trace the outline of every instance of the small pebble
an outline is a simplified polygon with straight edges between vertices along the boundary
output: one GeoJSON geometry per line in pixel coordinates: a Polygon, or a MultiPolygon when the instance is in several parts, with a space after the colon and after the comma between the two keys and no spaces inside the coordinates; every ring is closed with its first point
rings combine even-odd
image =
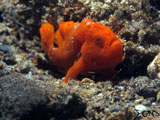
{"type": "Polygon", "coordinates": [[[135,110],[136,110],[140,113],[147,110],[147,107],[143,105],[139,104],[135,106],[135,110]]]}
{"type": "Polygon", "coordinates": [[[0,45],[0,51],[2,51],[6,53],[9,52],[8,46],[6,45],[0,45]]]}
{"type": "Polygon", "coordinates": [[[85,79],[82,79],[81,83],[80,81],[81,84],[86,83],[94,83],[94,81],[88,78],[83,78],[85,79]]]}

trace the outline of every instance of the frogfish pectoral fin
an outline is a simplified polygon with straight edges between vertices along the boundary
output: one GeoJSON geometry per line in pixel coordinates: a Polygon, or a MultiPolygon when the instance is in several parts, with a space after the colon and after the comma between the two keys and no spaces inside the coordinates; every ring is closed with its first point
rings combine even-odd
{"type": "Polygon", "coordinates": [[[85,70],[84,61],[83,63],[83,58],[81,57],[77,60],[79,61],[76,61],[70,69],[69,69],[63,82],[66,83],[67,83],[69,78],[75,79],[79,73],[80,73],[85,70]]]}

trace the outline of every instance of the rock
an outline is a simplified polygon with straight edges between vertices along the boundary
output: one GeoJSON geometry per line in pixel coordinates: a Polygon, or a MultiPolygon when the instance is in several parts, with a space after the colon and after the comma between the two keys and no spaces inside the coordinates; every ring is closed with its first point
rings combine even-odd
{"type": "Polygon", "coordinates": [[[160,90],[157,94],[157,102],[160,102],[160,90]]]}
{"type": "Polygon", "coordinates": [[[156,78],[156,77],[160,78],[160,53],[157,55],[156,55],[152,62],[148,65],[147,69],[148,75],[152,78],[156,78]]]}
{"type": "Polygon", "coordinates": [[[49,84],[46,82],[39,80],[29,79],[25,78],[22,74],[11,72],[8,71],[3,69],[1,70],[0,68],[0,120],[46,120],[57,119],[61,120],[66,119],[71,119],[80,118],[85,116],[84,114],[86,110],[86,103],[82,102],[82,100],[78,95],[74,94],[67,94],[69,93],[64,90],[66,89],[59,89],[54,86],[53,82],[49,82],[49,84]]]}
{"type": "Polygon", "coordinates": [[[9,73],[6,74],[6,71],[2,72],[1,70],[0,73],[4,73],[0,79],[0,112],[1,114],[0,119],[19,119],[26,118],[26,114],[30,112],[32,113],[36,112],[38,113],[32,114],[33,119],[36,116],[38,118],[44,117],[45,115],[46,114],[41,111],[47,102],[47,98],[44,91],[41,90],[34,82],[23,77],[21,74],[9,73]],[[35,109],[37,109],[42,109],[39,111],[35,109]]]}

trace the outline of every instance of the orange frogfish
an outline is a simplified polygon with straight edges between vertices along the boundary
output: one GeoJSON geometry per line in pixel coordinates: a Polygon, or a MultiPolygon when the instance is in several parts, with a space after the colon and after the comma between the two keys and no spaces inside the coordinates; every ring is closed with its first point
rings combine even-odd
{"type": "Polygon", "coordinates": [[[122,43],[119,38],[115,35],[109,27],[105,26],[102,25],[92,21],[91,19],[87,18],[83,19],[81,23],[77,22],[69,21],[71,22],[63,22],[59,25],[59,29],[55,32],[53,26],[49,23],[43,23],[40,29],[41,41],[42,47],[47,54],[51,62],[57,67],[59,71],[67,73],[66,74],[66,76],[63,82],[67,83],[69,78],[71,78],[76,79],[76,78],[79,74],[86,75],[87,75],[92,72],[96,72],[110,77],[115,75],[116,71],[115,72],[115,67],[124,60],[123,47],[122,43]]]}

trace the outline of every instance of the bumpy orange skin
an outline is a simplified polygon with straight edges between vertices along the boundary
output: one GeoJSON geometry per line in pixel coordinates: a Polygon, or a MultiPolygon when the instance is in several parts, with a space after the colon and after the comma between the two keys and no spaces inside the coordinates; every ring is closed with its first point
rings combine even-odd
{"type": "Polygon", "coordinates": [[[63,82],[67,83],[69,78],[73,78],[74,79],[76,78],[78,74],[88,74],[90,71],[100,73],[110,77],[114,75],[116,73],[115,68],[119,63],[123,62],[124,58],[123,51],[123,46],[121,42],[116,35],[112,32],[110,28],[94,22],[90,19],[85,18],[81,23],[68,22],[64,22],[59,25],[59,29],[54,33],[54,28],[51,24],[47,23],[43,24],[40,29],[41,39],[42,46],[45,52],[48,54],[49,58],[56,67],[62,72],[67,72],[66,76],[63,82]]]}

